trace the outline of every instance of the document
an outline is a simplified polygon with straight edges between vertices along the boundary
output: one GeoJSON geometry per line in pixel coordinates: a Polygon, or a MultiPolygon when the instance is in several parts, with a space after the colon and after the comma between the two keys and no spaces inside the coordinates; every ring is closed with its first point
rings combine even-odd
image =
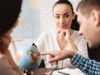
{"type": "Polygon", "coordinates": [[[57,70],[52,73],[52,75],[87,75],[85,74],[80,70],[78,68],[74,69],[64,68],[66,69],[57,70]]]}

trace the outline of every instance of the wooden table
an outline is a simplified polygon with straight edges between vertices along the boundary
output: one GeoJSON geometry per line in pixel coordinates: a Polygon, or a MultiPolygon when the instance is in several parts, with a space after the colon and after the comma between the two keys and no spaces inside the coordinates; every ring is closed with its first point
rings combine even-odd
{"type": "Polygon", "coordinates": [[[32,71],[33,73],[30,75],[47,75],[45,73],[55,70],[52,68],[38,68],[32,71]]]}

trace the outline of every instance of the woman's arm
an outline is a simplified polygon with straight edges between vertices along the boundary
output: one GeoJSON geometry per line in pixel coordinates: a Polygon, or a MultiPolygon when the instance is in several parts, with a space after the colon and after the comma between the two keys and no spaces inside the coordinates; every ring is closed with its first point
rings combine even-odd
{"type": "Polygon", "coordinates": [[[68,41],[71,46],[72,50],[77,51],[78,49],[76,46],[76,45],[73,39],[70,37],[68,40],[68,41]]]}

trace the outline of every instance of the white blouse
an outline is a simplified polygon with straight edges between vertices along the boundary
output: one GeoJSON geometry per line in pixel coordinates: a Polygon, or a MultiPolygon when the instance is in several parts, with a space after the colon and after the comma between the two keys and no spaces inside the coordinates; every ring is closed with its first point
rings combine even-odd
{"type": "MultiPolygon", "coordinates": [[[[38,39],[37,40],[35,44],[37,45],[39,51],[41,52],[56,51],[58,50],[59,52],[61,50],[57,40],[56,32],[54,31],[50,32],[46,32],[42,33],[38,39]]],[[[72,35],[71,36],[73,39],[78,49],[78,53],[83,56],[86,57],[88,57],[87,48],[87,43],[85,39],[84,39],[80,36],[79,36],[77,31],[74,31],[72,35]]],[[[64,59],[66,60],[62,60],[58,62],[58,68],[64,68],[68,67],[69,68],[73,68],[73,66],[70,61],[70,59],[64,59]]],[[[51,65],[49,62],[48,64],[49,56],[43,56],[43,58],[45,62],[46,68],[54,68],[55,66],[56,65],[51,65]]],[[[70,50],[70,46],[67,44],[64,50],[70,50]]]]}

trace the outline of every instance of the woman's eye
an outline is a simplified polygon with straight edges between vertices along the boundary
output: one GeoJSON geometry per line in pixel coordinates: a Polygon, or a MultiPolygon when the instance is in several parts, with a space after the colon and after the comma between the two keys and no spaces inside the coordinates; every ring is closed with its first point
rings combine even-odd
{"type": "Polygon", "coordinates": [[[70,16],[67,14],[65,14],[64,17],[66,17],[66,18],[70,16]]]}
{"type": "Polygon", "coordinates": [[[57,19],[61,17],[59,16],[55,16],[56,19],[57,17],[57,19]]]}

